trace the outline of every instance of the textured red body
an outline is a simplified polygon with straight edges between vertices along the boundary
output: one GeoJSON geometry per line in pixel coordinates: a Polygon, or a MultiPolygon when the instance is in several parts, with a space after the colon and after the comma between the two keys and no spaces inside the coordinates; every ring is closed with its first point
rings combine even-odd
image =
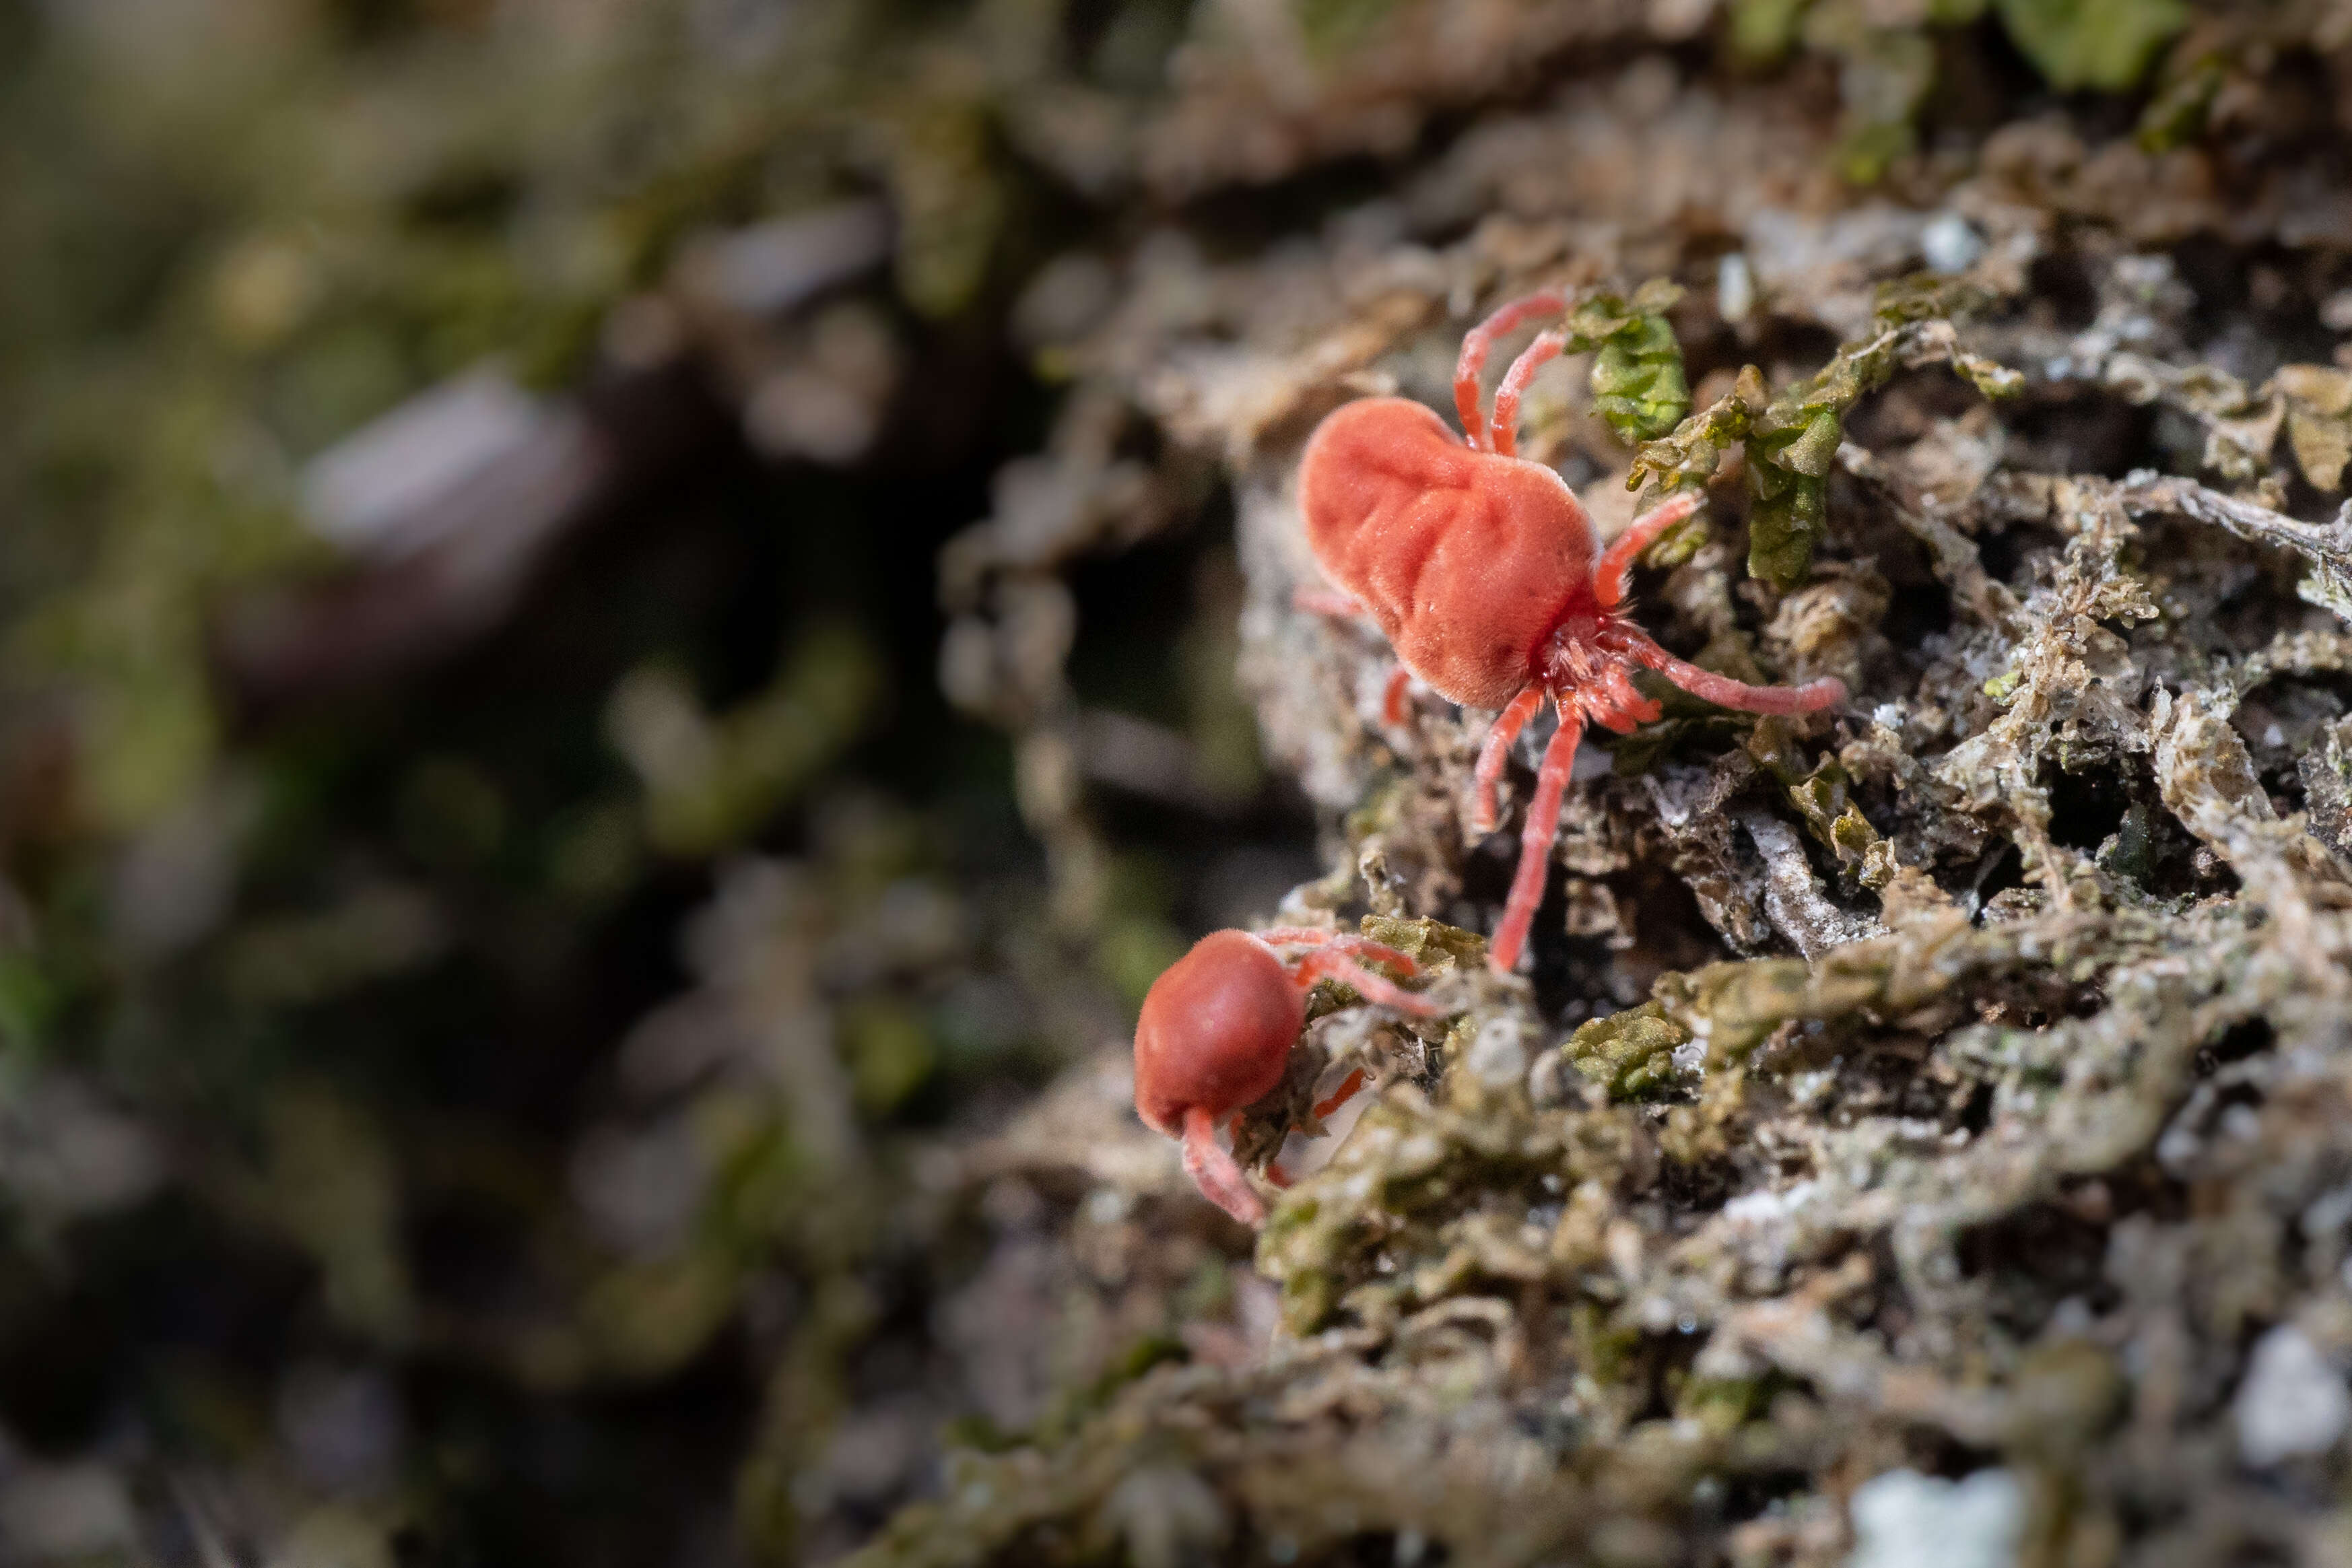
{"type": "MultiPolygon", "coordinates": [[[[1157,978],[1142,1002],[1134,1042],[1135,1103],[1140,1119],[1159,1132],[1181,1139],[1183,1166],[1203,1195],[1245,1225],[1263,1220],[1264,1207],[1234,1157],[1217,1142],[1219,1129],[1234,1114],[1277,1089],[1305,1021],[1306,995],[1320,978],[1335,978],[1371,1002],[1417,1016],[1438,1016],[1438,1006],[1364,967],[1358,958],[1370,957],[1411,977],[1417,970],[1411,956],[1372,940],[1320,929],[1282,928],[1254,934],[1233,929],[1211,933],[1157,978]],[[1301,958],[1285,960],[1276,946],[1313,949],[1301,958]]],[[[1313,1108],[1318,1118],[1355,1092],[1363,1076],[1359,1071],[1332,1098],[1313,1108]]]]}
{"type": "Polygon", "coordinates": [[[1218,1119],[1259,1100],[1280,1082],[1290,1051],[1305,1024],[1305,1000],[1281,960],[1265,942],[1242,931],[1226,929],[1206,936],[1152,984],[1141,1007],[1135,1039],[1136,1105],[1144,1122],[1163,1134],[1181,1137],[1185,1112],[1198,1105],[1218,1119]]]}
{"type": "Polygon", "coordinates": [[[1587,513],[1561,477],[1541,464],[1469,447],[1427,406],[1401,398],[1371,398],[1343,405],[1319,425],[1302,460],[1300,489],[1308,542],[1324,571],[1375,621],[1407,669],[1448,700],[1469,706],[1501,709],[1526,685],[1546,640],[1571,613],[1593,612],[1591,583],[1596,550],[1587,513]]]}
{"type": "Polygon", "coordinates": [[[1626,734],[1662,711],[1633,684],[1636,670],[1653,671],[1698,697],[1744,711],[1793,716],[1843,701],[1845,688],[1832,677],[1797,687],[1753,686],[1675,658],[1623,614],[1627,574],[1639,554],[1701,504],[1687,489],[1636,517],[1606,551],[1597,551],[1588,514],[1555,472],[1515,455],[1519,403],[1538,370],[1563,351],[1569,334],[1559,327],[1538,335],[1506,371],[1488,413],[1481,410],[1481,371],[1496,341],[1522,322],[1567,310],[1565,296],[1543,292],[1504,305],[1465,337],[1454,390],[1465,433],[1457,438],[1433,410],[1393,396],[1360,400],[1332,412],[1307,442],[1298,487],[1307,540],[1321,569],[1340,592],[1302,591],[1301,607],[1370,617],[1389,640],[1400,661],[1382,706],[1385,723],[1403,722],[1406,672],[1454,703],[1499,710],[1475,766],[1473,824],[1483,832],[1496,826],[1496,790],[1518,733],[1549,700],[1559,722],[1537,772],[1510,892],[1489,944],[1489,965],[1506,974],[1517,968],[1542,895],[1560,806],[1586,722],[1626,734]]]}

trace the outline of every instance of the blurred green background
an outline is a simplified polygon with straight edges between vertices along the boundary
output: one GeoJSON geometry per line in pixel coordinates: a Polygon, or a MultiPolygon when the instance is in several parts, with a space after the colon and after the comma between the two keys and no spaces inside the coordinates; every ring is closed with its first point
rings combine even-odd
{"type": "Polygon", "coordinates": [[[998,728],[952,713],[939,685],[939,546],[988,513],[998,466],[1044,444],[1061,389],[1011,319],[1027,278],[1103,212],[1008,149],[999,105],[1047,80],[1108,103],[1156,83],[1185,22],[1182,0],[1105,5],[623,0],[0,0],[0,1552],[12,1562],[706,1563],[832,1555],[925,1484],[936,1427],[975,1405],[937,1365],[936,1286],[957,1270],[954,1204],[919,1201],[921,1163],[1106,1041],[1185,932],[1309,868],[1304,810],[1265,795],[1229,671],[1234,575],[1214,517],[1108,567],[1070,679],[1204,768],[1195,802],[1134,802],[1090,899],[1056,899],[998,728]],[[859,1411],[866,1463],[815,1464],[859,1411]]]}

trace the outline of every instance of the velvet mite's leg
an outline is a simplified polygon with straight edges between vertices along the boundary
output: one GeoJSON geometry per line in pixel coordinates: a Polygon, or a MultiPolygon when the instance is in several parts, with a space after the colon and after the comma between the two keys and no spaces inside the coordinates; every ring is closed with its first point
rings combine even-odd
{"type": "Polygon", "coordinates": [[[1328,977],[1340,980],[1369,998],[1421,1016],[1441,1016],[1423,998],[1396,987],[1353,961],[1364,957],[1394,967],[1409,977],[1420,973],[1414,959],[1402,951],[1364,936],[1307,927],[1272,928],[1255,935],[1272,946],[1306,946],[1323,949],[1299,963],[1292,975],[1302,990],[1310,989],[1318,979],[1328,977]],[[1380,996],[1358,982],[1358,976],[1367,977],[1383,989],[1380,996]]]}
{"type": "MultiPolygon", "coordinates": [[[[1356,620],[1367,617],[1365,607],[1353,597],[1334,590],[1304,586],[1295,589],[1291,598],[1295,610],[1340,620],[1356,620]]],[[[1403,725],[1407,716],[1407,690],[1412,674],[1401,664],[1391,669],[1381,700],[1381,723],[1391,727],[1403,725]]]]}
{"type": "Polygon", "coordinates": [[[1419,1017],[1443,1017],[1445,1009],[1425,998],[1402,988],[1341,953],[1326,949],[1307,956],[1298,965],[1295,978],[1301,990],[1310,989],[1318,979],[1329,977],[1353,989],[1370,1002],[1419,1017]]]}
{"type": "Polygon", "coordinates": [[[1212,1116],[1205,1109],[1196,1106],[1185,1112],[1182,1147],[1182,1166],[1202,1194],[1244,1225],[1256,1227],[1265,1220],[1265,1207],[1230,1153],[1217,1143],[1212,1116]]]}
{"type": "MultiPolygon", "coordinates": [[[[1363,1087],[1367,1077],[1364,1070],[1360,1067],[1351,1071],[1331,1094],[1315,1103],[1309,1113],[1313,1120],[1319,1123],[1349,1100],[1363,1087]]],[[[1266,1179],[1277,1187],[1286,1189],[1293,1186],[1293,1179],[1278,1163],[1270,1163],[1263,1169],[1266,1179]]]]}
{"type": "Polygon", "coordinates": [[[1566,309],[1566,298],[1555,291],[1544,291],[1501,306],[1465,335],[1457,365],[1455,382],[1456,404],[1467,444],[1475,450],[1489,450],[1488,426],[1480,414],[1480,379],[1496,340],[1527,321],[1540,316],[1557,314],[1566,309]]]}
{"type": "Polygon", "coordinates": [[[1843,701],[1847,694],[1843,682],[1830,676],[1798,686],[1755,686],[1703,669],[1672,656],[1643,634],[1628,630],[1613,638],[1622,654],[1662,674],[1682,689],[1725,707],[1760,714],[1791,716],[1815,712],[1843,701]]]}
{"type": "Polygon", "coordinates": [[[1311,1109],[1311,1114],[1318,1122],[1328,1116],[1360,1092],[1365,1083],[1366,1076],[1364,1070],[1360,1067],[1351,1071],[1331,1094],[1317,1102],[1311,1109]]]}
{"type": "Polygon", "coordinates": [[[1408,716],[1408,699],[1411,673],[1400,663],[1391,668],[1384,686],[1381,706],[1382,725],[1391,727],[1402,727],[1408,716]]]}
{"type": "Polygon", "coordinates": [[[1566,332],[1556,329],[1538,335],[1514,361],[1497,387],[1489,423],[1491,449],[1501,455],[1515,455],[1519,404],[1525,391],[1540,367],[1564,351],[1566,332]]]}
{"type": "Polygon", "coordinates": [[[1363,607],[1352,597],[1333,590],[1303,586],[1294,590],[1292,600],[1294,607],[1301,612],[1340,619],[1353,619],[1364,614],[1363,607]]]}
{"type": "Polygon", "coordinates": [[[1334,934],[1328,945],[1330,950],[1360,958],[1368,958],[1401,969],[1408,978],[1419,974],[1418,966],[1410,956],[1396,948],[1361,936],[1334,934]]]}
{"type": "Polygon", "coordinates": [[[1545,751],[1523,829],[1520,855],[1503,914],[1489,946],[1489,966],[1499,974],[1515,972],[1545,889],[1551,851],[1558,834],[1559,811],[1583,726],[1583,717],[1570,700],[1559,701],[1559,726],[1545,751]]]}
{"type": "Polygon", "coordinates": [[[1366,955],[1401,967],[1408,977],[1417,973],[1417,967],[1411,956],[1395,948],[1360,936],[1317,927],[1274,927],[1253,934],[1271,946],[1328,946],[1338,952],[1366,955]]]}
{"type": "Polygon", "coordinates": [[[1543,702],[1544,691],[1540,685],[1531,684],[1521,690],[1497,716],[1484,739],[1474,772],[1475,789],[1472,824],[1478,832],[1491,832],[1496,825],[1496,787],[1507,767],[1509,752],[1522,729],[1543,702]]]}
{"type": "Polygon", "coordinates": [[[1637,517],[1606,550],[1594,568],[1594,595],[1601,610],[1614,610],[1624,599],[1624,577],[1635,559],[1664,532],[1694,514],[1703,503],[1704,496],[1698,491],[1684,491],[1637,517]]]}

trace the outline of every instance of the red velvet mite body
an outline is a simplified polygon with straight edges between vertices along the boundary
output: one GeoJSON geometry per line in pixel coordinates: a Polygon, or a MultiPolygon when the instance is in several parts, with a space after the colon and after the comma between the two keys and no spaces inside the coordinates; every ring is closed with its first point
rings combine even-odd
{"type": "MultiPolygon", "coordinates": [[[[1515,455],[1517,404],[1538,368],[1561,351],[1566,337],[1559,329],[1539,335],[1513,363],[1497,390],[1491,417],[1481,418],[1479,377],[1493,342],[1517,324],[1567,308],[1561,295],[1538,294],[1501,308],[1465,338],[1454,386],[1466,436],[1457,438],[1433,410],[1401,397],[1362,399],[1332,412],[1311,436],[1300,467],[1299,497],[1311,550],[1345,601],[1307,591],[1301,604],[1368,615],[1390,641],[1404,670],[1460,706],[1500,710],[1478,757],[1474,821],[1484,831],[1495,827],[1495,789],[1517,735],[1547,698],[1557,709],[1559,727],[1545,752],[1524,826],[1520,861],[1488,951],[1494,968],[1515,970],[1540,897],[1573,755],[1588,719],[1623,734],[1661,711],[1632,685],[1632,671],[1647,667],[1701,698],[1743,711],[1787,715],[1814,711],[1843,700],[1843,683],[1824,678],[1800,687],[1751,686],[1675,659],[1622,614],[1625,575],[1640,552],[1701,504],[1687,491],[1637,517],[1604,553],[1597,549],[1588,514],[1556,472],[1515,455]]],[[[1391,717],[1401,716],[1401,690],[1391,683],[1391,717]]]]}
{"type": "MultiPolygon", "coordinates": [[[[1306,994],[1324,977],[1335,977],[1373,1002],[1423,1017],[1440,1011],[1425,998],[1402,989],[1356,962],[1357,955],[1390,964],[1411,977],[1416,968],[1408,956],[1364,938],[1307,929],[1278,929],[1257,934],[1228,929],[1211,933],[1157,978],[1142,1003],[1134,1041],[1135,1106],[1147,1125],[1183,1141],[1185,1168],[1203,1195],[1246,1225],[1262,1221],[1265,1208],[1232,1155],[1216,1142],[1216,1131],[1227,1119],[1278,1087],[1305,1020],[1306,994]],[[1276,946],[1313,947],[1304,957],[1285,960],[1276,946]]],[[[1349,1086],[1316,1111],[1318,1116],[1353,1090],[1349,1086]]]]}

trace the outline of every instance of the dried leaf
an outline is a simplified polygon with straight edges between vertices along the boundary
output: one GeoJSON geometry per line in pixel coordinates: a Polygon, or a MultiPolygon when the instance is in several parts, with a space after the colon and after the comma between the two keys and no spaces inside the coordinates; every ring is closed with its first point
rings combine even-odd
{"type": "Polygon", "coordinates": [[[2314,487],[2332,491],[2338,488],[2347,461],[2352,461],[2352,373],[2339,368],[2314,365],[2282,366],[2273,378],[2273,384],[2284,396],[2288,438],[2299,466],[2314,487]]]}

